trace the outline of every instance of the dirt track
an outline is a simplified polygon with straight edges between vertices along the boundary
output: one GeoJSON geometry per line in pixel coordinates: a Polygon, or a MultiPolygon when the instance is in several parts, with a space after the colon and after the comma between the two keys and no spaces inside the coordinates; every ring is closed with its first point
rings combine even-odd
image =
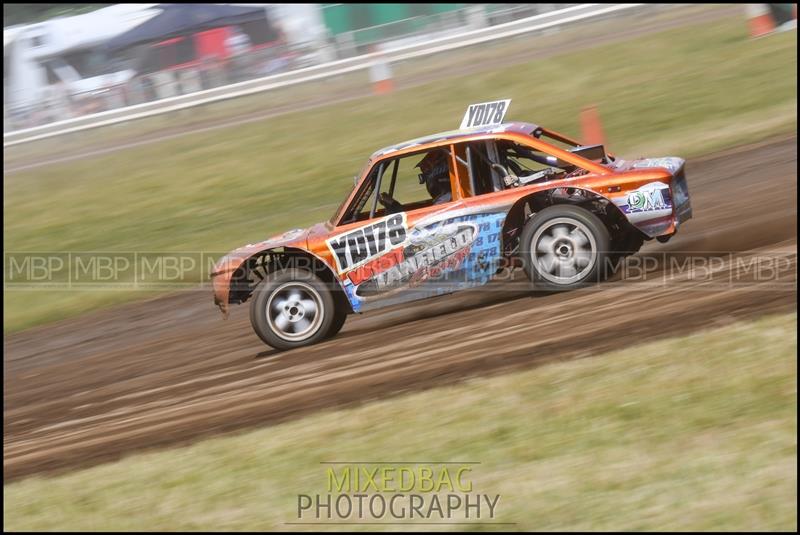
{"type": "Polygon", "coordinates": [[[796,310],[797,139],[792,137],[688,162],[687,169],[695,216],[669,244],[648,243],[641,253],[670,251],[644,283],[630,280],[605,283],[598,288],[557,295],[531,295],[508,283],[357,317],[351,317],[339,337],[311,348],[277,354],[262,345],[249,326],[246,307],[236,307],[229,322],[222,321],[207,292],[188,292],[106,310],[7,337],[4,358],[5,477],[11,479],[45,471],[70,469],[110,460],[136,450],[187,442],[207,436],[294,418],[304,413],[459,381],[466,377],[532,367],[555,359],[588,357],[607,350],[768,313],[796,310]],[[779,259],[779,277],[763,281],[734,260],[757,253],[779,259]],[[721,258],[710,264],[716,272],[668,269],[671,261],[691,258],[721,258]],[[732,258],[707,251],[749,252],[732,258]]]}

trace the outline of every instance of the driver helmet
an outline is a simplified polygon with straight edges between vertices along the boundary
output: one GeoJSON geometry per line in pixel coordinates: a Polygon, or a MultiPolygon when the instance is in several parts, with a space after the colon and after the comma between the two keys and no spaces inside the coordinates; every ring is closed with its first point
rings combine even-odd
{"type": "Polygon", "coordinates": [[[419,184],[424,183],[429,194],[433,199],[450,192],[450,183],[448,159],[448,152],[442,149],[438,149],[428,153],[416,166],[422,171],[419,175],[419,184]]]}

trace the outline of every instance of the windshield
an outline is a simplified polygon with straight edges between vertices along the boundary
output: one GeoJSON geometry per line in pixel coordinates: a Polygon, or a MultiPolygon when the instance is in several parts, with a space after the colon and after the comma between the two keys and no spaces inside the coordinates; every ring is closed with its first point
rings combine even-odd
{"type": "Polygon", "coordinates": [[[333,215],[329,220],[330,225],[335,225],[336,222],[340,214],[344,209],[348,199],[349,199],[356,185],[351,185],[346,194],[343,200],[337,208],[333,215]]]}
{"type": "Polygon", "coordinates": [[[354,177],[352,182],[340,205],[339,205],[329,221],[330,225],[335,225],[337,220],[342,212],[346,208],[346,204],[356,186],[356,184],[364,174],[371,164],[371,160],[368,160],[358,173],[354,177]]]}

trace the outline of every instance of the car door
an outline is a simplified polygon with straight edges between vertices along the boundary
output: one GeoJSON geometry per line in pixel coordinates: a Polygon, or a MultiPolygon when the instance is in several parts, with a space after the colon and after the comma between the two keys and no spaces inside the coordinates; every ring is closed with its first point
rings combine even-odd
{"type": "Polygon", "coordinates": [[[457,156],[453,145],[445,146],[446,164],[442,181],[449,187],[449,197],[430,186],[430,174],[417,167],[432,151],[422,151],[394,158],[387,158],[375,163],[347,208],[333,234],[325,241],[334,258],[335,269],[354,311],[362,311],[452,292],[486,283],[496,270],[492,259],[499,257],[498,220],[494,215],[466,209],[459,174],[467,170],[457,156]],[[379,194],[389,195],[389,202],[379,194]],[[382,199],[389,207],[381,206],[382,199]]]}

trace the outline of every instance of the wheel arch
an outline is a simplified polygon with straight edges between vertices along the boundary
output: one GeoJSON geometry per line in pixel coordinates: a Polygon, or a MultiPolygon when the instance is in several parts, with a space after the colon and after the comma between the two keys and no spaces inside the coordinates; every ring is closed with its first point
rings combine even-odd
{"type": "Polygon", "coordinates": [[[644,235],[639,229],[632,225],[618,206],[607,197],[587,188],[559,186],[534,192],[517,199],[507,213],[502,230],[503,242],[503,256],[515,256],[518,249],[518,239],[525,224],[531,216],[543,209],[553,205],[562,204],[578,206],[584,208],[598,216],[608,228],[613,237],[618,234],[630,231],[644,235]],[[563,190],[564,194],[556,195],[557,190],[563,190]]]}
{"type": "Polygon", "coordinates": [[[254,290],[267,274],[273,271],[290,267],[308,269],[320,278],[331,290],[337,307],[344,306],[348,314],[353,312],[351,305],[340,282],[329,265],[320,258],[309,251],[301,248],[295,247],[282,246],[259,251],[246,258],[232,273],[229,284],[228,304],[237,304],[246,302],[252,295],[254,290]]]}

